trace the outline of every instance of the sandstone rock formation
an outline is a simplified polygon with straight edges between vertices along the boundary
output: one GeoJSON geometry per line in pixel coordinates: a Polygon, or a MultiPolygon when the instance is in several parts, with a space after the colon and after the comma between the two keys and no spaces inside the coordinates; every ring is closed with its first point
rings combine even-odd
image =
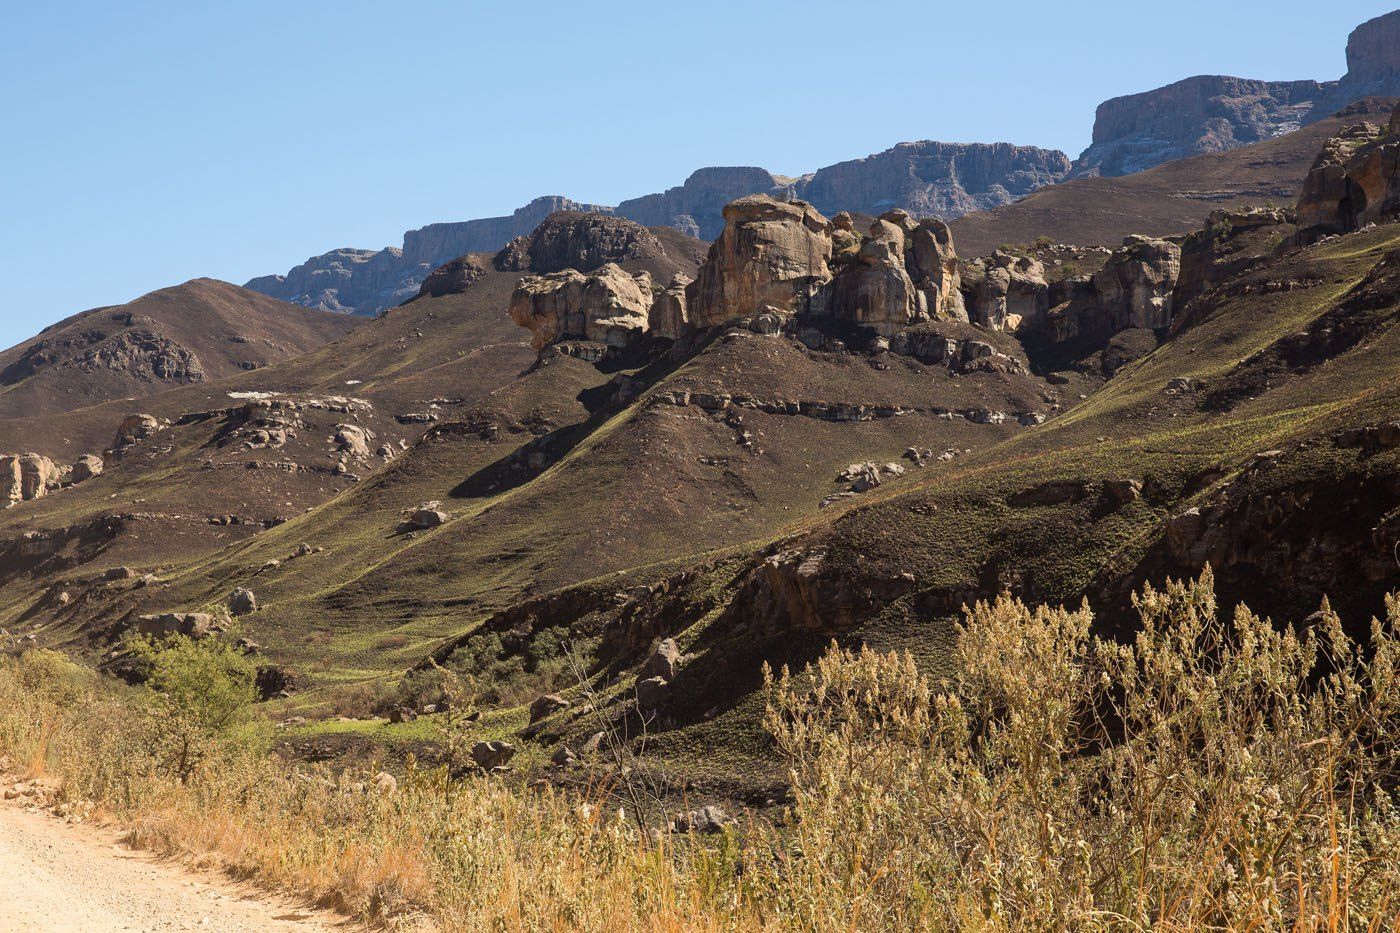
{"type": "Polygon", "coordinates": [[[1327,235],[1351,232],[1371,223],[1388,223],[1400,219],[1400,106],[1392,113],[1387,128],[1364,122],[1349,126],[1327,143],[1308,174],[1297,207],[1298,240],[1307,244],[1327,235]]]}
{"type": "Polygon", "coordinates": [[[71,482],[78,483],[83,482],[102,473],[104,466],[102,459],[98,456],[91,454],[84,454],[76,460],[71,469],[70,476],[71,482]]]}
{"type": "Polygon", "coordinates": [[[682,273],[677,273],[667,287],[655,293],[649,316],[649,330],[655,336],[674,340],[679,338],[689,329],[690,321],[688,313],[686,290],[693,280],[682,273]]]}
{"type": "Polygon", "coordinates": [[[653,300],[650,274],[643,272],[633,277],[612,262],[590,275],[570,269],[541,276],[533,275],[522,278],[511,298],[509,312],[514,322],[532,332],[531,346],[538,350],[563,339],[578,339],[604,343],[611,347],[623,347],[647,329],[653,300]]]}
{"type": "Polygon", "coordinates": [[[912,322],[919,308],[913,283],[905,267],[906,235],[916,227],[906,212],[898,211],[884,214],[872,224],[869,236],[859,246],[854,262],[846,267],[833,281],[831,308],[838,311],[843,319],[869,328],[875,333],[889,337],[912,322]]]}
{"type": "Polygon", "coordinates": [[[0,456],[0,506],[5,506],[42,497],[61,483],[64,473],[50,458],[36,453],[0,456]]]}
{"type": "Polygon", "coordinates": [[[1172,294],[1180,269],[1180,248],[1169,241],[1142,236],[1130,236],[1124,240],[1123,248],[1114,252],[1103,269],[1093,275],[1093,281],[1100,307],[1114,318],[1109,326],[1113,331],[1131,328],[1159,329],[1169,326],[1172,315],[1172,294]]]}
{"type": "Polygon", "coordinates": [[[812,302],[831,278],[832,224],[807,203],[799,201],[784,202],[765,195],[753,195],[736,200],[724,208],[725,228],[713,245],[696,279],[687,289],[687,305],[692,326],[706,328],[742,317],[749,317],[771,308],[787,316],[812,310],[812,302]]]}
{"type": "Polygon", "coordinates": [[[134,445],[152,436],[165,428],[167,423],[149,414],[137,413],[125,417],[119,425],[111,449],[105,453],[111,458],[120,458],[121,454],[134,445]]]}
{"type": "Polygon", "coordinates": [[[465,291],[488,272],[486,260],[482,256],[469,254],[457,258],[441,266],[428,275],[418,293],[417,297],[440,297],[451,294],[458,294],[465,291]]]}
{"type": "Polygon", "coordinates": [[[626,219],[602,213],[559,212],[551,215],[530,232],[511,241],[495,255],[493,263],[498,270],[547,274],[571,269],[580,272],[592,272],[609,263],[620,263],[629,260],[664,260],[667,252],[657,236],[643,226],[626,219]]]}
{"type": "Polygon", "coordinates": [[[1179,313],[1193,298],[1256,262],[1285,238],[1294,234],[1295,212],[1278,208],[1262,207],[1241,210],[1217,210],[1210,213],[1202,229],[1186,237],[1181,244],[1180,272],[1172,296],[1175,328],[1183,321],[1179,313]]]}
{"type": "Polygon", "coordinates": [[[1224,76],[1195,76],[1151,91],[1115,98],[1100,104],[1096,115],[1091,144],[1074,164],[1073,177],[1131,174],[1172,159],[1233,148],[1281,135],[1326,117],[1364,96],[1400,96],[1400,10],[1363,23],[1352,32],[1346,46],[1348,73],[1337,81],[1263,81],[1224,76]]]}
{"type": "Polygon", "coordinates": [[[1049,307],[1049,286],[1046,280],[1044,266],[1034,257],[1018,256],[999,250],[988,261],[977,260],[970,264],[964,281],[971,292],[968,303],[970,322],[995,330],[1015,331],[1024,326],[1034,328],[1042,325],[1049,307]]]}

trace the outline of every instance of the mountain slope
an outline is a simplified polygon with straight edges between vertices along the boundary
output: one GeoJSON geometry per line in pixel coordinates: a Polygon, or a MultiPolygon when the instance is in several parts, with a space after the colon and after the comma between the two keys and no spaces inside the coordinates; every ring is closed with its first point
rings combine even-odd
{"type": "Polygon", "coordinates": [[[124,305],[90,310],[61,321],[29,340],[0,354],[0,419],[45,416],[119,399],[144,397],[180,385],[213,381],[298,356],[350,331],[358,322],[276,301],[250,290],[209,279],[199,279],[151,293],[124,305]]]}
{"type": "Polygon", "coordinates": [[[1013,204],[961,217],[950,224],[963,255],[986,255],[1002,243],[1026,244],[1041,236],[1076,245],[1117,246],[1125,236],[1136,233],[1163,236],[1182,234],[1198,229],[1212,210],[1266,204],[1291,207],[1296,201],[1307,173],[1322,144],[1343,126],[1390,112],[1393,100],[1374,100],[1289,134],[1249,146],[1174,161],[1123,177],[1080,178],[1044,188],[1013,204]]]}

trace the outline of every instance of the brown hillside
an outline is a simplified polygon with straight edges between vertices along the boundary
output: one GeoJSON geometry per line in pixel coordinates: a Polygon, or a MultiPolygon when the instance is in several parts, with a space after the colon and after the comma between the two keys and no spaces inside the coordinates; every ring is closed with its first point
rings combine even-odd
{"type": "MultiPolygon", "coordinates": [[[[1281,137],[1245,147],[1165,163],[1146,171],[1123,177],[1082,178],[1041,189],[1018,202],[992,210],[967,215],[951,223],[960,256],[987,255],[1003,243],[1026,244],[1041,236],[1076,245],[1116,246],[1129,234],[1164,236],[1187,233],[1200,227],[1211,210],[1256,205],[1293,206],[1304,179],[1322,144],[1342,127],[1365,118],[1357,115],[1326,119],[1281,137]]],[[[1374,112],[1390,112],[1378,104],[1374,112]]]]}
{"type": "Polygon", "coordinates": [[[150,293],[126,304],[89,310],[63,320],[27,341],[0,354],[0,418],[42,417],[115,400],[146,397],[180,385],[210,382],[301,355],[345,334],[362,321],[291,305],[224,282],[203,278],[150,293]]]}

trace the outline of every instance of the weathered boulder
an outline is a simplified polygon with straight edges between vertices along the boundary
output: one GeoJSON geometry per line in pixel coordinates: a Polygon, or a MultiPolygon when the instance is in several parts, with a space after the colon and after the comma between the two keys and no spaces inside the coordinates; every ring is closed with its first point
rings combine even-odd
{"type": "Polygon", "coordinates": [[[531,724],[547,717],[560,710],[571,706],[570,702],[557,694],[547,694],[539,697],[529,705],[529,720],[531,724]]]}
{"type": "Polygon", "coordinates": [[[423,507],[413,511],[408,518],[408,524],[415,528],[422,529],[432,528],[446,523],[450,517],[449,513],[434,507],[423,507]]]}
{"type": "Polygon", "coordinates": [[[228,599],[227,606],[231,616],[241,616],[256,612],[259,607],[257,598],[253,591],[242,586],[233,590],[228,599]]]}
{"type": "Polygon", "coordinates": [[[906,269],[920,296],[919,311],[930,317],[967,323],[968,316],[961,290],[959,269],[951,231],[947,224],[935,219],[925,219],[920,222],[908,236],[908,250],[905,257],[906,269]]]}
{"type": "Polygon", "coordinates": [[[167,423],[149,414],[138,413],[124,417],[118,428],[113,443],[113,450],[119,452],[153,435],[166,427],[167,423]]]}
{"type": "Polygon", "coordinates": [[[651,276],[645,272],[632,276],[615,264],[608,263],[593,274],[584,274],[572,269],[540,276],[527,276],[521,279],[511,298],[509,311],[513,321],[531,332],[531,346],[538,351],[559,340],[580,339],[621,347],[647,331],[653,302],[651,276]]]}
{"type": "Polygon", "coordinates": [[[484,770],[489,771],[506,766],[516,753],[515,745],[499,740],[478,742],[472,748],[470,754],[475,763],[484,770]]]}
{"type": "Polygon", "coordinates": [[[713,244],[696,280],[687,289],[687,303],[692,326],[706,329],[739,318],[750,317],[769,306],[789,315],[811,310],[814,299],[831,278],[829,263],[832,253],[831,222],[803,201],[779,201],[766,195],[751,195],[732,202],[724,208],[725,229],[713,244]]]}
{"type": "Polygon", "coordinates": [[[1297,207],[1298,242],[1309,243],[1328,235],[1351,232],[1372,223],[1389,223],[1400,219],[1400,106],[1391,115],[1386,129],[1369,122],[1348,126],[1327,142],[1306,177],[1297,207]]]}
{"type": "Polygon", "coordinates": [[[213,630],[214,618],[208,613],[176,613],[175,612],[139,616],[134,630],[138,636],[159,639],[177,635],[183,635],[195,639],[207,637],[213,630]]]}
{"type": "Polygon", "coordinates": [[[679,666],[681,655],[675,640],[671,638],[665,638],[658,642],[641,665],[638,676],[643,679],[654,677],[660,677],[668,681],[674,679],[679,666]]]}
{"type": "Polygon", "coordinates": [[[994,330],[1015,331],[1024,325],[1034,328],[1043,323],[1049,308],[1049,288],[1043,264],[1032,256],[1016,256],[998,249],[988,261],[977,260],[968,267],[973,279],[963,279],[964,287],[972,286],[969,316],[971,322],[994,330]]]}
{"type": "Polygon", "coordinates": [[[78,458],[73,465],[70,474],[70,480],[74,483],[81,483],[102,473],[104,468],[104,463],[100,457],[92,454],[84,454],[78,458]]]}
{"type": "Polygon", "coordinates": [[[44,496],[49,490],[58,487],[65,473],[49,458],[36,453],[26,453],[16,456],[0,456],[0,503],[8,504],[35,499],[44,496]]]}
{"type": "Polygon", "coordinates": [[[653,676],[637,680],[635,687],[638,708],[643,711],[654,711],[664,706],[669,702],[671,695],[670,683],[664,678],[659,676],[653,676]]]}
{"type": "Polygon", "coordinates": [[[701,834],[713,834],[721,832],[725,826],[733,821],[719,806],[709,805],[697,809],[678,813],[672,821],[671,827],[673,832],[680,834],[694,833],[701,834]]]}
{"type": "Polygon", "coordinates": [[[588,273],[612,263],[650,260],[653,265],[666,260],[667,252],[655,234],[640,224],[622,217],[596,212],[561,211],[550,215],[529,233],[514,239],[496,254],[492,262],[498,270],[546,274],[571,270],[588,273]]]}
{"type": "Polygon", "coordinates": [[[375,433],[358,424],[338,424],[332,441],[338,450],[352,457],[360,459],[368,459],[371,453],[371,444],[375,437],[375,433]]]}

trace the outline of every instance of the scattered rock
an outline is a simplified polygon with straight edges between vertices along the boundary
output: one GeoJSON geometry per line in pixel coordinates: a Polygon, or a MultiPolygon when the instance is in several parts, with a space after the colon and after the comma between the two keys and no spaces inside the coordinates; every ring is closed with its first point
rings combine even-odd
{"type": "Polygon", "coordinates": [[[471,750],[471,757],[482,770],[491,771],[506,766],[516,753],[515,745],[499,740],[477,742],[471,750]]]}
{"type": "Polygon", "coordinates": [[[655,645],[639,669],[639,678],[644,679],[658,677],[668,681],[675,678],[681,658],[681,654],[674,639],[665,637],[655,645]]]}
{"type": "Polygon", "coordinates": [[[237,617],[257,612],[259,607],[256,596],[252,590],[240,587],[232,591],[227,602],[228,609],[231,615],[237,617]]]}
{"type": "Polygon", "coordinates": [[[532,724],[570,706],[570,702],[557,694],[547,694],[539,697],[531,703],[529,709],[530,723],[532,724]]]}
{"type": "Polygon", "coordinates": [[[681,812],[672,820],[672,830],[677,833],[713,834],[722,832],[725,826],[734,821],[719,807],[711,805],[694,810],[681,812]]]}

